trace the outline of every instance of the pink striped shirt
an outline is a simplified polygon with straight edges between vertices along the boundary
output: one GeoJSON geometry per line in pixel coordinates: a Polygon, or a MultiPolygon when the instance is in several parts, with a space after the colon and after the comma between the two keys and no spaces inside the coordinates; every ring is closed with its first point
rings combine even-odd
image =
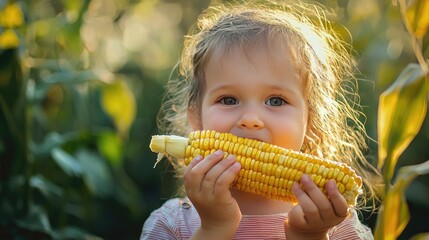
{"type": "MultiPolygon", "coordinates": [[[[200,224],[200,220],[197,212],[188,199],[184,199],[174,198],[164,203],[162,207],[152,212],[144,224],[140,240],[153,239],[188,239],[196,231],[200,224]]],[[[287,217],[287,213],[283,214],[263,215],[243,215],[238,229],[235,235],[234,239],[285,239],[284,228],[284,222],[287,217]]],[[[343,222],[335,227],[331,228],[329,232],[329,236],[331,240],[358,239],[374,239],[371,230],[360,222],[354,210],[352,216],[348,218],[343,222]]]]}

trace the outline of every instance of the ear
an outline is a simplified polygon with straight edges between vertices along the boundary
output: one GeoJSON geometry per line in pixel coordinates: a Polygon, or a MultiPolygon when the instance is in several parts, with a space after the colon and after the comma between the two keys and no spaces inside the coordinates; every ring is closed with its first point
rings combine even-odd
{"type": "Polygon", "coordinates": [[[195,106],[193,106],[188,108],[187,115],[188,122],[189,122],[193,131],[200,130],[202,130],[202,126],[201,121],[200,114],[198,110],[195,106]]]}

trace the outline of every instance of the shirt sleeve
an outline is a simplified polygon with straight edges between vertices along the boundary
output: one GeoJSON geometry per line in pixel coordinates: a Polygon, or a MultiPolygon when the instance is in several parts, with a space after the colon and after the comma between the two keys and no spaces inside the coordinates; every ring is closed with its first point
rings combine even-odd
{"type": "Polygon", "coordinates": [[[370,228],[361,223],[358,218],[356,210],[353,210],[351,216],[344,221],[340,224],[332,228],[328,233],[330,240],[339,240],[343,239],[354,240],[373,240],[374,238],[370,228]]]}
{"type": "Polygon", "coordinates": [[[143,226],[142,232],[139,240],[155,240],[162,239],[169,240],[180,239],[180,234],[175,223],[176,221],[177,212],[176,208],[175,208],[170,205],[174,204],[173,200],[168,200],[163,206],[158,209],[154,210],[146,220],[143,226]]]}
{"type": "MultiPolygon", "coordinates": [[[[178,199],[170,199],[159,208],[151,213],[144,223],[141,235],[140,240],[156,240],[161,239],[165,240],[182,239],[188,239],[200,224],[199,216],[196,211],[189,202],[178,199]]],[[[235,239],[259,239],[267,237],[270,233],[279,233],[279,237],[270,235],[270,239],[284,239],[284,232],[280,232],[276,231],[283,226],[284,220],[287,216],[280,215],[270,216],[261,216],[243,216],[242,222],[238,231],[235,239]]],[[[330,240],[373,240],[374,238],[370,228],[366,226],[359,221],[357,212],[353,210],[351,216],[338,225],[330,229],[328,233],[330,240]]]]}

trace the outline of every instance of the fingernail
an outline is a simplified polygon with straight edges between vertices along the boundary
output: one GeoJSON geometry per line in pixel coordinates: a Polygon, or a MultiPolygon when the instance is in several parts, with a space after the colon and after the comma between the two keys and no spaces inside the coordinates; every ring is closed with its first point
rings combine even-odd
{"type": "Polygon", "coordinates": [[[197,164],[202,161],[203,157],[200,155],[199,155],[195,157],[190,161],[190,163],[194,163],[197,164]]]}
{"type": "Polygon", "coordinates": [[[304,173],[301,177],[301,181],[303,182],[307,182],[311,180],[310,179],[309,175],[305,174],[304,173]]]}
{"type": "Polygon", "coordinates": [[[294,194],[299,192],[302,191],[302,187],[300,186],[298,182],[294,182],[292,186],[292,190],[294,193],[294,194]]]}
{"type": "Polygon", "coordinates": [[[233,165],[234,167],[241,168],[241,164],[239,162],[235,162],[233,165]]]}
{"type": "Polygon", "coordinates": [[[214,155],[219,156],[223,156],[223,151],[221,150],[216,150],[214,153],[214,155]]]}
{"type": "Polygon", "coordinates": [[[328,180],[326,184],[329,186],[326,186],[333,189],[336,188],[336,184],[334,180],[330,179],[331,180],[328,180]]]}

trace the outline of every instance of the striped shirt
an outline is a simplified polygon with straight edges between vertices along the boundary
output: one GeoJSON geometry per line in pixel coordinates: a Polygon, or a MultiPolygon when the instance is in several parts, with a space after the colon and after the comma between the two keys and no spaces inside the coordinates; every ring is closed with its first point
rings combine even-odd
{"type": "MultiPolygon", "coordinates": [[[[164,240],[171,239],[186,239],[190,238],[200,225],[200,219],[197,212],[188,199],[183,199],[175,198],[167,201],[158,209],[152,212],[144,224],[140,240],[155,239],[160,239],[164,240]]],[[[238,229],[235,235],[234,239],[285,239],[284,228],[284,222],[287,217],[287,213],[282,214],[260,215],[243,215],[238,229]]],[[[328,233],[330,240],[359,239],[374,239],[370,229],[359,221],[356,211],[353,211],[351,216],[340,224],[330,229],[328,233]]]]}

